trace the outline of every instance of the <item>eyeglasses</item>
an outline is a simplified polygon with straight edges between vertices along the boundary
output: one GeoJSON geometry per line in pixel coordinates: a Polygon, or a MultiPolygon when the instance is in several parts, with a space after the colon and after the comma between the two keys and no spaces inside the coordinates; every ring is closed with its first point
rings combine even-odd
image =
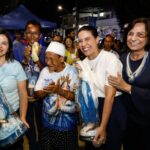
{"type": "Polygon", "coordinates": [[[126,35],[129,36],[134,36],[134,35],[138,37],[139,38],[145,38],[147,35],[147,33],[143,32],[138,32],[136,33],[130,32],[126,35]]]}
{"type": "Polygon", "coordinates": [[[31,36],[31,35],[35,36],[39,36],[41,34],[38,32],[25,32],[25,34],[31,36]]]}

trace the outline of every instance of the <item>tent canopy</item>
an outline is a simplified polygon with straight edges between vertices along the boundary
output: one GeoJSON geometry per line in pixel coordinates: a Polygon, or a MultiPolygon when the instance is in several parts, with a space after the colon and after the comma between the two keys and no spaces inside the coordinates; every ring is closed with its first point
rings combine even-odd
{"type": "Polygon", "coordinates": [[[56,23],[44,20],[38,17],[31,12],[23,5],[19,5],[18,7],[11,12],[3,16],[0,16],[0,26],[1,28],[10,29],[24,29],[27,22],[28,21],[32,19],[39,21],[41,24],[42,28],[56,28],[56,23]]]}

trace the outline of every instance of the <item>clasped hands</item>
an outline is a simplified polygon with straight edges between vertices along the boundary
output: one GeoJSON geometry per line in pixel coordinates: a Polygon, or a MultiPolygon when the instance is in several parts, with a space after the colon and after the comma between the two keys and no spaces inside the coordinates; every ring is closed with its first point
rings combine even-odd
{"type": "Polygon", "coordinates": [[[44,90],[45,92],[50,94],[51,93],[59,93],[59,92],[61,89],[61,87],[53,82],[54,83],[50,83],[47,87],[43,88],[43,92],[44,90]]]}

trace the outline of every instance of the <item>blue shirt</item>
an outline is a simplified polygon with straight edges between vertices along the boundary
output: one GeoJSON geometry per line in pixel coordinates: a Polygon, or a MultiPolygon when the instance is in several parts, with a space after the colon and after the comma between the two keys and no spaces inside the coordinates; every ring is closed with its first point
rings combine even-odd
{"type": "MultiPolygon", "coordinates": [[[[20,43],[18,44],[17,45],[13,47],[13,52],[14,58],[20,62],[22,62],[24,59],[24,51],[26,46],[27,46],[29,45],[25,44],[20,43]]],[[[45,65],[45,53],[46,47],[44,46],[43,45],[41,51],[40,55],[40,59],[43,65],[45,65]]]]}

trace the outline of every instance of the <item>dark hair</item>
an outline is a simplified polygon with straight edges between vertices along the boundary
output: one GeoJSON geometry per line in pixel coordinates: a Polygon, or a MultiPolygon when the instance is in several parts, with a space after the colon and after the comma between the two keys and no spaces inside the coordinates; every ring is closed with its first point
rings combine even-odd
{"type": "Polygon", "coordinates": [[[0,35],[2,35],[6,36],[6,37],[8,40],[8,50],[6,54],[6,60],[9,61],[13,61],[14,60],[13,53],[13,44],[9,34],[5,29],[0,28],[0,35]]]}
{"type": "Polygon", "coordinates": [[[97,38],[98,34],[97,29],[92,26],[84,26],[82,27],[78,30],[77,35],[82,31],[87,31],[91,32],[94,37],[97,38]]]}
{"type": "Polygon", "coordinates": [[[74,41],[72,37],[65,37],[64,42],[68,39],[69,39],[73,42],[74,41]]]}
{"type": "Polygon", "coordinates": [[[69,39],[72,41],[72,45],[73,47],[73,43],[74,41],[72,37],[67,36],[66,38],[65,36],[64,43],[65,47],[66,45],[66,40],[69,39]]]}
{"type": "Polygon", "coordinates": [[[104,38],[104,40],[108,37],[110,37],[114,43],[114,38],[111,34],[107,34],[104,38]]]}
{"type": "Polygon", "coordinates": [[[103,39],[101,43],[101,47],[105,48],[105,45],[104,45],[106,38],[111,38],[112,42],[111,49],[114,49],[113,45],[114,47],[114,38],[111,34],[107,34],[103,39]]]}
{"type": "Polygon", "coordinates": [[[135,24],[139,23],[143,23],[145,25],[145,29],[147,33],[146,36],[148,40],[147,39],[147,44],[145,46],[145,50],[148,51],[149,51],[150,47],[150,19],[148,18],[138,18],[134,20],[133,20],[125,30],[123,39],[125,46],[129,49],[127,45],[127,38],[128,32],[132,29],[134,29],[132,28],[136,25],[135,24]]]}
{"type": "Polygon", "coordinates": [[[57,33],[52,36],[52,40],[55,41],[53,39],[56,37],[60,37],[60,41],[56,41],[61,43],[62,41],[63,40],[61,35],[57,33]]]}
{"type": "Polygon", "coordinates": [[[15,31],[14,29],[14,34],[20,34],[21,35],[22,34],[21,31],[16,29],[15,31]]]}
{"type": "Polygon", "coordinates": [[[39,28],[40,33],[42,29],[40,22],[39,22],[36,20],[30,20],[26,23],[25,27],[25,31],[27,29],[28,25],[32,24],[32,25],[40,27],[39,28]]]}
{"type": "Polygon", "coordinates": [[[66,36],[69,36],[70,33],[75,31],[73,30],[75,29],[67,29],[65,33],[66,36]]]}

